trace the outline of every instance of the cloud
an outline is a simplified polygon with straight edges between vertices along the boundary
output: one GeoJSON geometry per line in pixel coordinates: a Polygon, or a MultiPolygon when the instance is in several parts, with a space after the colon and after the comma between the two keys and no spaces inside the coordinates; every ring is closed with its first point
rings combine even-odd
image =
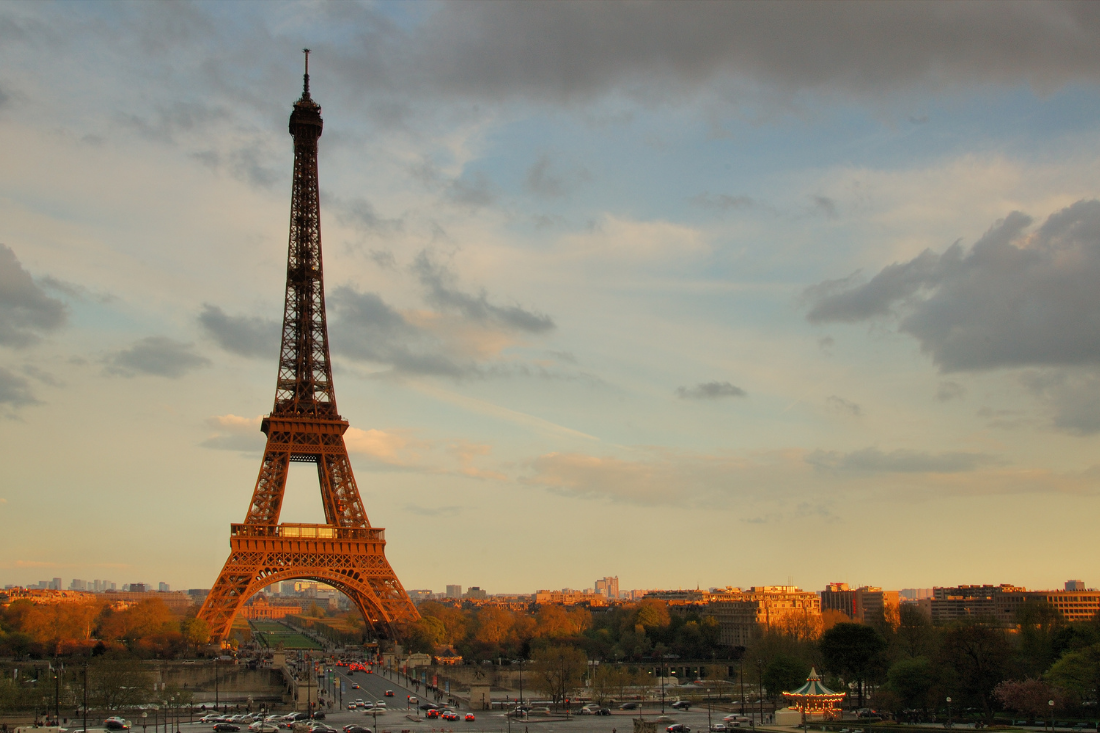
{"type": "Polygon", "coordinates": [[[746,397],[747,393],[743,389],[728,382],[711,381],[713,382],[702,383],[690,388],[681,386],[677,388],[677,393],[680,399],[714,400],[726,397],[746,397]]]}
{"type": "Polygon", "coordinates": [[[474,365],[458,362],[446,353],[443,341],[429,331],[411,323],[405,316],[389,306],[375,293],[361,293],[347,285],[333,289],[328,302],[333,315],[332,324],[334,333],[333,348],[339,353],[353,358],[391,366],[395,371],[418,374],[459,377],[471,373],[474,365]]]}
{"type": "Polygon", "coordinates": [[[820,195],[816,195],[812,197],[814,209],[819,213],[830,219],[835,219],[839,216],[835,200],[825,196],[820,195]]]}
{"type": "Polygon", "coordinates": [[[987,454],[967,452],[953,452],[933,453],[922,451],[899,449],[887,453],[872,447],[848,453],[841,453],[833,451],[814,451],[806,456],[806,462],[818,468],[836,471],[864,473],[956,473],[973,471],[983,466],[999,463],[997,459],[987,454]]]}
{"type": "Polygon", "coordinates": [[[1081,436],[1092,435],[1100,432],[1100,373],[1078,369],[1047,369],[1049,370],[1028,371],[1021,375],[1021,380],[1027,389],[1041,401],[1051,414],[1051,426],[1057,430],[1081,436]]]}
{"type": "Polygon", "coordinates": [[[554,321],[547,315],[527,310],[519,306],[498,306],[489,303],[487,294],[483,289],[475,296],[462,292],[454,287],[455,276],[446,268],[433,263],[426,252],[421,251],[412,268],[426,289],[428,302],[442,309],[455,311],[474,322],[491,323],[508,329],[540,334],[555,328],[554,321]]]}
{"type": "Polygon", "coordinates": [[[862,409],[860,405],[835,395],[826,398],[826,405],[830,411],[848,416],[857,417],[862,416],[862,409]]]}
{"type": "Polygon", "coordinates": [[[111,374],[127,377],[132,377],[139,373],[175,379],[199,368],[209,366],[210,361],[195,352],[192,344],[182,343],[166,337],[153,336],[141,339],[128,349],[115,352],[107,357],[106,371],[111,374]]]}
{"type": "Polygon", "coordinates": [[[206,422],[208,426],[214,428],[216,432],[201,442],[201,446],[206,448],[254,453],[262,451],[266,442],[266,437],[260,430],[262,416],[247,418],[228,414],[209,418],[206,422]]]}
{"type": "Polygon", "coordinates": [[[894,313],[899,317],[899,330],[915,337],[943,372],[1034,366],[1100,365],[1100,250],[1100,201],[1086,199],[1051,215],[1035,232],[1026,233],[1032,218],[1016,211],[994,225],[966,254],[958,243],[939,255],[927,250],[909,262],[892,264],[863,284],[854,277],[820,283],[804,291],[811,306],[807,317],[812,323],[854,322],[894,313]]]}
{"type": "Polygon", "coordinates": [[[0,404],[16,408],[38,403],[27,380],[5,368],[0,367],[0,404]]]}
{"type": "Polygon", "coordinates": [[[961,399],[965,396],[966,392],[965,388],[956,382],[950,381],[942,381],[939,385],[935,397],[937,401],[944,402],[954,399],[961,399]]]}
{"type": "Polygon", "coordinates": [[[431,446],[421,441],[415,441],[407,434],[396,431],[386,431],[375,429],[364,430],[350,427],[344,436],[345,444],[349,452],[365,456],[375,461],[394,466],[409,466],[420,461],[420,455],[415,451],[417,447],[426,448],[431,446]]]}
{"type": "Polygon", "coordinates": [[[38,341],[41,334],[57,330],[65,324],[68,312],[64,303],[47,295],[22,266],[12,250],[0,243],[0,344],[15,347],[25,347],[38,341]]]}
{"type": "Polygon", "coordinates": [[[281,336],[280,324],[272,320],[258,317],[229,316],[220,307],[206,303],[198,317],[199,322],[205,333],[213,339],[224,350],[243,356],[267,359],[274,358],[278,353],[281,336]]]}
{"type": "Polygon", "coordinates": [[[324,200],[329,209],[333,211],[341,223],[366,233],[385,235],[392,234],[402,231],[404,227],[404,221],[400,218],[385,218],[379,215],[373,204],[365,198],[357,198],[345,200],[326,193],[324,200]]]}
{"type": "Polygon", "coordinates": [[[451,181],[445,188],[445,195],[448,200],[457,205],[470,209],[477,209],[491,205],[496,199],[496,195],[488,178],[483,172],[478,171],[465,178],[457,178],[451,181]]]}
{"type": "Polygon", "coordinates": [[[741,210],[751,209],[758,204],[750,197],[742,195],[734,196],[726,194],[712,195],[707,191],[691,198],[689,202],[703,209],[720,211],[741,210]]]}
{"type": "Polygon", "coordinates": [[[512,97],[566,103],[623,90],[655,102],[696,94],[707,85],[726,90],[733,81],[747,87],[768,86],[791,95],[806,91],[825,91],[870,100],[914,87],[933,88],[995,83],[1052,89],[1075,81],[1095,81],[1100,67],[1100,53],[1093,42],[1099,12],[1089,4],[1000,3],[995,6],[980,4],[873,3],[836,6],[818,3],[699,3],[686,13],[679,4],[523,3],[487,3],[444,4],[409,34],[393,33],[385,49],[373,49],[371,70],[378,88],[403,88],[402,82],[441,94],[499,99],[512,97]]]}
{"type": "Polygon", "coordinates": [[[544,153],[537,159],[527,171],[524,182],[525,188],[535,195],[547,198],[560,198],[565,196],[581,185],[591,180],[591,174],[583,166],[567,171],[560,171],[548,155],[544,153]]]}

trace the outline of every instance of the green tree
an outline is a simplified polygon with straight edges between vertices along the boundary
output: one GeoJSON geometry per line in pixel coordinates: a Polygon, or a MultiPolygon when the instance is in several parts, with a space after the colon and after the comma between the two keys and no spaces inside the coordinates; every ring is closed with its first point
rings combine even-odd
{"type": "Polygon", "coordinates": [[[929,696],[935,682],[935,671],[931,660],[926,657],[916,657],[900,660],[890,667],[887,676],[887,687],[898,696],[902,709],[916,709],[927,710],[930,701],[929,696]]]}
{"type": "Polygon", "coordinates": [[[842,675],[845,679],[856,682],[858,686],[858,706],[863,707],[865,682],[873,679],[880,668],[886,643],[882,636],[872,627],[854,623],[838,623],[822,635],[820,647],[826,666],[835,673],[842,675]]]}
{"type": "Polygon", "coordinates": [[[900,654],[908,658],[929,657],[934,653],[935,632],[927,615],[915,604],[907,603],[901,605],[899,609],[899,623],[894,635],[895,645],[900,654]]]}
{"type": "Polygon", "coordinates": [[[778,700],[782,692],[795,690],[805,683],[810,671],[810,666],[798,658],[782,655],[771,660],[765,667],[762,682],[770,698],[774,701],[778,700]]]}
{"type": "Polygon", "coordinates": [[[1050,681],[1078,701],[1093,700],[1100,700],[1100,642],[1079,650],[1067,652],[1051,667],[1047,675],[1050,681]]]}
{"type": "Polygon", "coordinates": [[[1017,663],[1024,675],[1037,678],[1045,672],[1057,658],[1054,649],[1056,635],[1064,625],[1063,615],[1046,601],[1030,600],[1023,603],[1016,609],[1015,618],[1018,629],[1017,652],[1017,663]]]}
{"type": "Polygon", "coordinates": [[[1009,676],[1012,652],[1004,631],[979,622],[959,623],[946,631],[940,653],[940,663],[953,673],[950,683],[969,703],[981,708],[986,719],[991,722],[993,711],[992,703],[994,699],[992,693],[997,684],[1009,676]]]}

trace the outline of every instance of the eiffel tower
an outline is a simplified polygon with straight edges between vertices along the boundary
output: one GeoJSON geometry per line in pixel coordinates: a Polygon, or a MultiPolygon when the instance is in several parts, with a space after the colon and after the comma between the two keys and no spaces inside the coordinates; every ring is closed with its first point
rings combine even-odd
{"type": "Polygon", "coordinates": [[[245,522],[231,525],[230,555],[198,615],[208,623],[213,639],[224,644],[240,606],[260,589],[284,580],[303,579],[321,582],[339,589],[356,605],[376,635],[395,638],[401,625],[420,617],[385,556],[385,530],[370,525],[356,485],[343,437],[350,424],[338,414],[333,386],[324,297],[318,186],[317,143],[322,131],[321,107],[310,97],[307,48],[303,92],[290,117],[289,130],[294,139],[294,165],[285,302],[280,359],[274,408],[260,426],[268,441],[245,522]],[[279,521],[290,462],[316,463],[326,524],[287,524],[279,521]]]}

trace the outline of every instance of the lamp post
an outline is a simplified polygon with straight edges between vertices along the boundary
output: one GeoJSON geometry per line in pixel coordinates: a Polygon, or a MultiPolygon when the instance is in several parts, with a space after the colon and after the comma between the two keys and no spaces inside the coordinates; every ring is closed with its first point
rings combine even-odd
{"type": "Polygon", "coordinates": [[[952,719],[951,707],[952,699],[950,696],[946,696],[946,700],[948,708],[948,722],[947,727],[950,728],[953,726],[952,719]]]}
{"type": "Polygon", "coordinates": [[[88,723],[87,719],[88,717],[87,691],[88,679],[88,666],[85,661],[84,668],[84,677],[83,706],[83,733],[87,733],[88,729],[87,727],[88,723]]]}
{"type": "Polygon", "coordinates": [[[764,664],[764,660],[759,658],[756,662],[758,673],[758,693],[759,713],[761,725],[764,723],[763,708],[763,692],[762,679],[764,664]]]}
{"type": "Polygon", "coordinates": [[[742,652],[739,662],[740,668],[739,675],[741,696],[740,707],[740,715],[744,716],[745,699],[744,676],[743,664],[744,660],[744,652],[742,652]]]}
{"type": "Polygon", "coordinates": [[[141,714],[142,721],[143,733],[145,733],[146,729],[147,721],[147,712],[143,711],[141,714]]]}
{"type": "Polygon", "coordinates": [[[1054,725],[1053,714],[1055,702],[1053,699],[1048,700],[1048,705],[1050,713],[1050,726],[1052,732],[1054,729],[1054,725]]]}

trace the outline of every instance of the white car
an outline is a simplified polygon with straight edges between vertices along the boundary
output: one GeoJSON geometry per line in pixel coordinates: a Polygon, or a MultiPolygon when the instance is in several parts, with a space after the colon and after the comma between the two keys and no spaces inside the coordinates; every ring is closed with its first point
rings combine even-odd
{"type": "Polygon", "coordinates": [[[276,731],[278,726],[274,723],[260,720],[262,721],[256,721],[249,725],[248,730],[254,733],[266,733],[270,731],[276,731]]]}

